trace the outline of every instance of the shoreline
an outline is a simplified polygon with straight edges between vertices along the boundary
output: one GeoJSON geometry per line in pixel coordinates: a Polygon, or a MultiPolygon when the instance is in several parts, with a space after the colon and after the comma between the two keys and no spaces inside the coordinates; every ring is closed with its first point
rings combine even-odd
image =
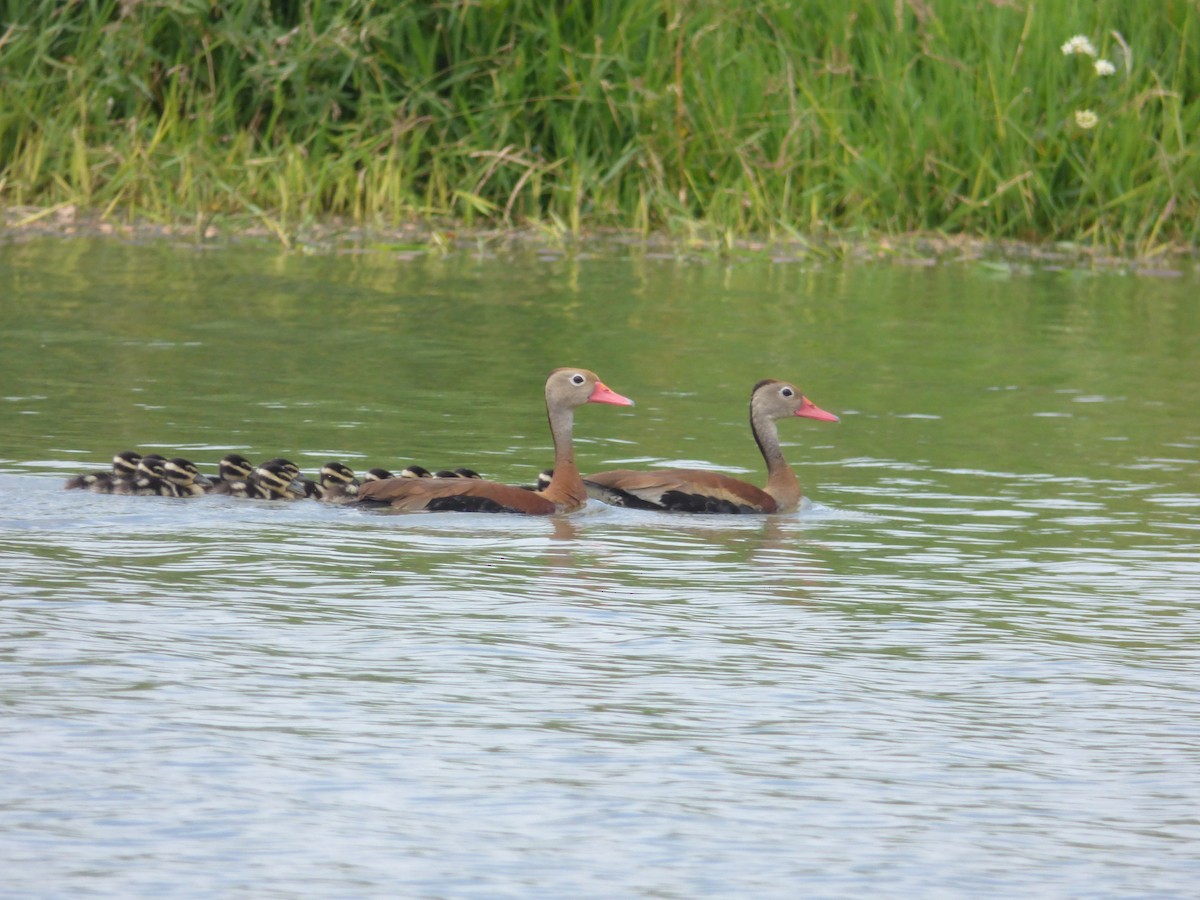
{"type": "Polygon", "coordinates": [[[716,230],[698,224],[690,236],[607,228],[586,229],[577,234],[549,227],[478,228],[449,223],[405,223],[372,226],[335,218],[287,230],[248,214],[243,221],[229,216],[200,223],[154,221],[147,219],[119,222],[69,203],[46,207],[16,206],[0,209],[0,245],[45,238],[183,242],[193,246],[213,249],[234,244],[257,243],[285,252],[339,255],[389,254],[407,258],[463,252],[516,253],[526,251],[557,256],[642,252],[651,258],[821,264],[855,262],[918,266],[971,262],[1037,265],[1042,268],[1115,270],[1148,277],[1178,277],[1200,273],[1200,253],[1196,247],[1163,245],[1156,254],[1137,256],[1114,255],[1110,250],[1064,241],[995,240],[976,236],[914,233],[896,235],[826,234],[808,237],[730,238],[716,236],[716,230]]]}

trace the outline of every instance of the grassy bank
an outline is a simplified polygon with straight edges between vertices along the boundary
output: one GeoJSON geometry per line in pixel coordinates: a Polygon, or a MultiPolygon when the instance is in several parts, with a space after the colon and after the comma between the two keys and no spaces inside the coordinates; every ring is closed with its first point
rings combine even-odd
{"type": "Polygon", "coordinates": [[[767,0],[545,3],[541,0],[253,2],[211,4],[203,0],[0,1],[0,204],[48,207],[69,202],[114,217],[266,224],[283,238],[300,225],[336,215],[362,224],[436,219],[472,226],[541,223],[567,231],[601,227],[719,235],[934,231],[999,238],[1074,240],[1129,254],[1151,254],[1169,245],[1196,246],[1200,229],[1200,6],[1196,1],[1037,3],[1027,0],[850,0],[844,3],[767,0]],[[1088,37],[1096,52],[1064,54],[1063,43],[1076,34],[1088,37]]]}

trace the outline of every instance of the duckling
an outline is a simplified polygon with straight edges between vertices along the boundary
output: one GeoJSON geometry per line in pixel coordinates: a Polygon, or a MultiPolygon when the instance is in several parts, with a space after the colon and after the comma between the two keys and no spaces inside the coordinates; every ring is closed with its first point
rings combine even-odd
{"type": "Polygon", "coordinates": [[[189,460],[182,458],[173,458],[165,462],[163,469],[166,482],[170,484],[176,496],[181,497],[192,497],[204,495],[213,484],[208,477],[200,473],[195,465],[189,460]]]}
{"type": "Polygon", "coordinates": [[[104,471],[94,471],[68,479],[63,487],[67,490],[86,490],[97,493],[113,493],[115,479],[112,473],[104,471]]]}
{"type": "Polygon", "coordinates": [[[297,466],[286,459],[277,458],[263,463],[256,467],[251,475],[243,481],[232,483],[229,492],[232,496],[268,500],[290,500],[299,499],[305,496],[305,487],[297,466]]]}
{"type": "Polygon", "coordinates": [[[99,493],[113,493],[119,482],[126,481],[133,482],[141,456],[135,451],[127,450],[114,454],[111,471],[96,471],[68,479],[64,489],[84,489],[99,493]]]}
{"type": "Polygon", "coordinates": [[[127,450],[115,454],[112,461],[112,472],[113,476],[120,479],[131,480],[135,479],[142,456],[135,451],[127,450]]]}
{"type": "Polygon", "coordinates": [[[158,454],[146,454],[138,460],[135,474],[133,480],[121,480],[114,487],[114,493],[144,496],[177,496],[174,487],[165,477],[165,458],[158,454]]]}
{"type": "Polygon", "coordinates": [[[404,478],[430,478],[435,477],[430,471],[419,465],[414,464],[406,467],[401,471],[399,477],[404,478]]]}
{"type": "Polygon", "coordinates": [[[352,500],[357,494],[360,483],[352,469],[341,462],[335,461],[328,461],[320,471],[319,492],[316,499],[328,502],[340,502],[352,500]]]}
{"type": "Polygon", "coordinates": [[[553,477],[554,469],[550,468],[539,472],[534,485],[522,485],[523,489],[531,491],[545,491],[549,486],[553,477]]]}
{"type": "Polygon", "coordinates": [[[370,468],[364,475],[362,479],[364,483],[371,481],[380,480],[396,477],[391,471],[381,468],[370,468]]]}
{"type": "Polygon", "coordinates": [[[453,470],[440,470],[434,473],[433,477],[440,478],[459,478],[482,479],[482,476],[474,470],[468,468],[460,467],[453,470]]]}
{"type": "Polygon", "coordinates": [[[235,453],[228,453],[218,463],[218,478],[210,484],[208,491],[215,494],[228,494],[233,493],[233,485],[243,483],[253,474],[254,468],[253,464],[242,455],[235,453]]]}
{"type": "Polygon", "coordinates": [[[242,455],[235,453],[228,453],[218,462],[218,477],[223,481],[234,481],[243,480],[253,474],[254,465],[242,455]]]}

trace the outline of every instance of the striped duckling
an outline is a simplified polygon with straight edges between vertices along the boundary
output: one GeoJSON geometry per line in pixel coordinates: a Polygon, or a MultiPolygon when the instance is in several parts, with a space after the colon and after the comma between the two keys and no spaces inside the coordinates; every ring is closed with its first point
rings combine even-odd
{"type": "Polygon", "coordinates": [[[64,488],[70,490],[76,489],[87,490],[98,493],[114,493],[122,482],[132,483],[136,476],[138,464],[142,456],[135,451],[127,450],[114,454],[111,470],[103,470],[88,473],[68,479],[64,488]]]}
{"type": "Polygon", "coordinates": [[[354,472],[349,466],[337,461],[329,461],[324,464],[320,471],[315,499],[327,502],[348,502],[356,497],[360,483],[354,472]]]}
{"type": "Polygon", "coordinates": [[[166,458],[158,454],[145,454],[138,461],[132,479],[119,481],[114,487],[114,493],[143,496],[175,496],[174,486],[166,479],[165,470],[166,458]]]}
{"type": "Polygon", "coordinates": [[[208,477],[200,473],[195,464],[185,458],[177,457],[165,461],[163,468],[163,477],[174,492],[174,496],[181,497],[195,497],[204,495],[212,488],[212,482],[208,477]]]}

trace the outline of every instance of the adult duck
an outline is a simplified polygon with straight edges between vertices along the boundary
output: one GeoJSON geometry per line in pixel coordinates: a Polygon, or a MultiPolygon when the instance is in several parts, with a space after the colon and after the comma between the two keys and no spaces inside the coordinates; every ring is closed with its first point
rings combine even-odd
{"type": "Polygon", "coordinates": [[[586,476],[584,481],[590,496],[616,506],[697,513],[753,514],[790,512],[798,508],[803,491],[794,472],[786,462],[780,445],[776,422],[782,418],[803,417],[837,423],[838,417],[821,409],[808,400],[794,384],[776,380],[762,380],[753,387],[750,402],[750,422],[752,431],[766,464],[768,475],[765,489],[726,475],[710,471],[676,468],[649,471],[611,470],[586,476]]]}
{"type": "Polygon", "coordinates": [[[549,515],[574,511],[586,505],[588,496],[574,459],[572,435],[575,409],[589,402],[633,406],[633,401],[611,390],[591,370],[559,367],[550,373],[545,386],[545,401],[555,453],[555,476],[543,491],[526,491],[520,487],[476,478],[397,478],[366,483],[360,487],[358,505],[391,508],[410,511],[504,512],[532,515],[549,515]]]}

